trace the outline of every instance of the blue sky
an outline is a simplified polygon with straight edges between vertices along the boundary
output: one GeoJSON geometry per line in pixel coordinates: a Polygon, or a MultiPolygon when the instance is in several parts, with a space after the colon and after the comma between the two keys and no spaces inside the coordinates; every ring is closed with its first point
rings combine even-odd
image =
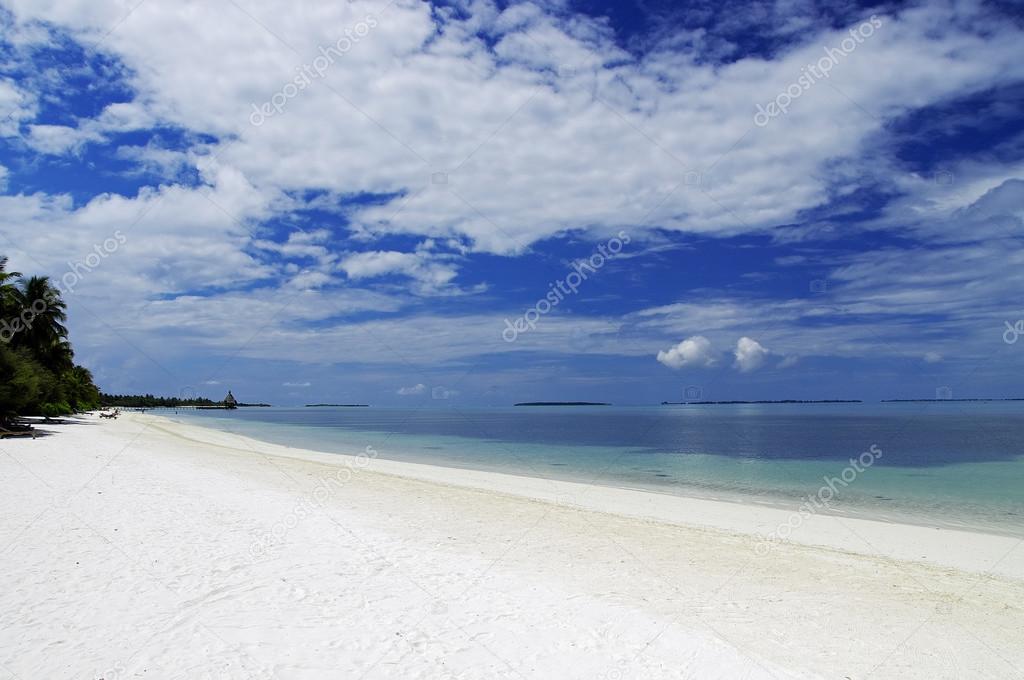
{"type": "Polygon", "coordinates": [[[1024,315],[1024,65],[1019,57],[1024,19],[1005,3],[931,2],[901,4],[600,2],[288,3],[271,0],[181,3],[0,1],[0,248],[18,271],[49,274],[64,287],[76,353],[106,391],[220,396],[230,387],[240,399],[287,404],[328,401],[418,406],[502,405],[529,399],[586,399],[640,404],[683,399],[687,389],[705,399],[933,397],[943,387],[956,397],[1018,396],[1024,344],[1011,342],[1024,315]]]}

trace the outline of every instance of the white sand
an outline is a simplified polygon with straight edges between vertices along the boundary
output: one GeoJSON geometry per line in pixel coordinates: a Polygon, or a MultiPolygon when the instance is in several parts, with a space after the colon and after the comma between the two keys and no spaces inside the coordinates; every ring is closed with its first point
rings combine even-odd
{"type": "Polygon", "coordinates": [[[854,678],[1024,678],[1024,546],[1010,538],[828,517],[810,517],[794,531],[793,540],[758,554],[759,537],[790,517],[785,511],[640,492],[300,451],[144,415],[47,427],[55,435],[35,440],[0,440],[0,678],[448,678],[854,678]]]}

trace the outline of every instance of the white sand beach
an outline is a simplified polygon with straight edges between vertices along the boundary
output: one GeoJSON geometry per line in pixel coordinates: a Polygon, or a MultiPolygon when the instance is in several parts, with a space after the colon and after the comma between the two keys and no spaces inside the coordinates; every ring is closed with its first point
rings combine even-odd
{"type": "Polygon", "coordinates": [[[788,540],[763,549],[762,537],[793,517],[786,510],[388,461],[385,449],[351,457],[286,448],[149,415],[127,414],[114,422],[85,417],[60,425],[42,425],[46,437],[0,441],[0,573],[0,678],[271,678],[297,680],[328,678],[583,678],[614,680],[637,678],[1024,678],[1024,546],[1014,538],[826,516],[806,517],[788,540]]]}

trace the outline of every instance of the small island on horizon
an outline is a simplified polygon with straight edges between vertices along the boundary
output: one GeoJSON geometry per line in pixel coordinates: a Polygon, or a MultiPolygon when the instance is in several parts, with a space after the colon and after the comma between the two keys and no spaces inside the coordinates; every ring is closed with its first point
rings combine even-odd
{"type": "Polygon", "coordinates": [[[565,402],[555,401],[541,401],[539,402],[522,402],[514,404],[514,406],[610,406],[610,403],[600,402],[594,402],[572,401],[565,402]]]}
{"type": "Polygon", "coordinates": [[[751,400],[695,401],[677,402],[663,401],[660,405],[722,405],[763,404],[808,404],[831,403],[863,403],[863,400],[843,400],[839,399],[807,400],[785,399],[783,400],[751,400]]]}
{"type": "Polygon", "coordinates": [[[1015,401],[1024,401],[1024,397],[1018,397],[1014,398],[932,398],[910,399],[887,399],[881,400],[881,403],[918,403],[941,402],[992,402],[1015,401]]]}

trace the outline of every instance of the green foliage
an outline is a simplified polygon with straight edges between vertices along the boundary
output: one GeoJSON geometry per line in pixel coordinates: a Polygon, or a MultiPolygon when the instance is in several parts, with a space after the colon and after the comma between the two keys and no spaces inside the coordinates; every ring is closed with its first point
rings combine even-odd
{"type": "Polygon", "coordinates": [[[41,415],[52,417],[97,408],[100,403],[100,393],[89,370],[75,364],[66,326],[66,305],[59,290],[44,275],[25,278],[19,273],[6,271],[7,258],[0,256],[0,422],[7,422],[19,415],[41,415]]]}
{"type": "Polygon", "coordinates": [[[120,395],[100,394],[100,402],[103,407],[138,407],[149,408],[195,406],[212,406],[224,404],[221,402],[215,402],[207,398],[190,398],[184,399],[173,397],[157,397],[151,394],[141,395],[120,395]]]}
{"type": "Polygon", "coordinates": [[[37,404],[40,396],[45,369],[33,360],[29,352],[12,350],[0,343],[0,421],[7,421],[37,404]]]}
{"type": "Polygon", "coordinates": [[[67,402],[49,403],[40,404],[39,410],[41,415],[48,419],[73,413],[71,406],[67,402]]]}
{"type": "Polygon", "coordinates": [[[75,411],[85,411],[99,408],[101,404],[101,395],[99,389],[95,386],[91,372],[82,366],[74,366],[63,374],[62,381],[65,396],[68,402],[75,411]]]}

